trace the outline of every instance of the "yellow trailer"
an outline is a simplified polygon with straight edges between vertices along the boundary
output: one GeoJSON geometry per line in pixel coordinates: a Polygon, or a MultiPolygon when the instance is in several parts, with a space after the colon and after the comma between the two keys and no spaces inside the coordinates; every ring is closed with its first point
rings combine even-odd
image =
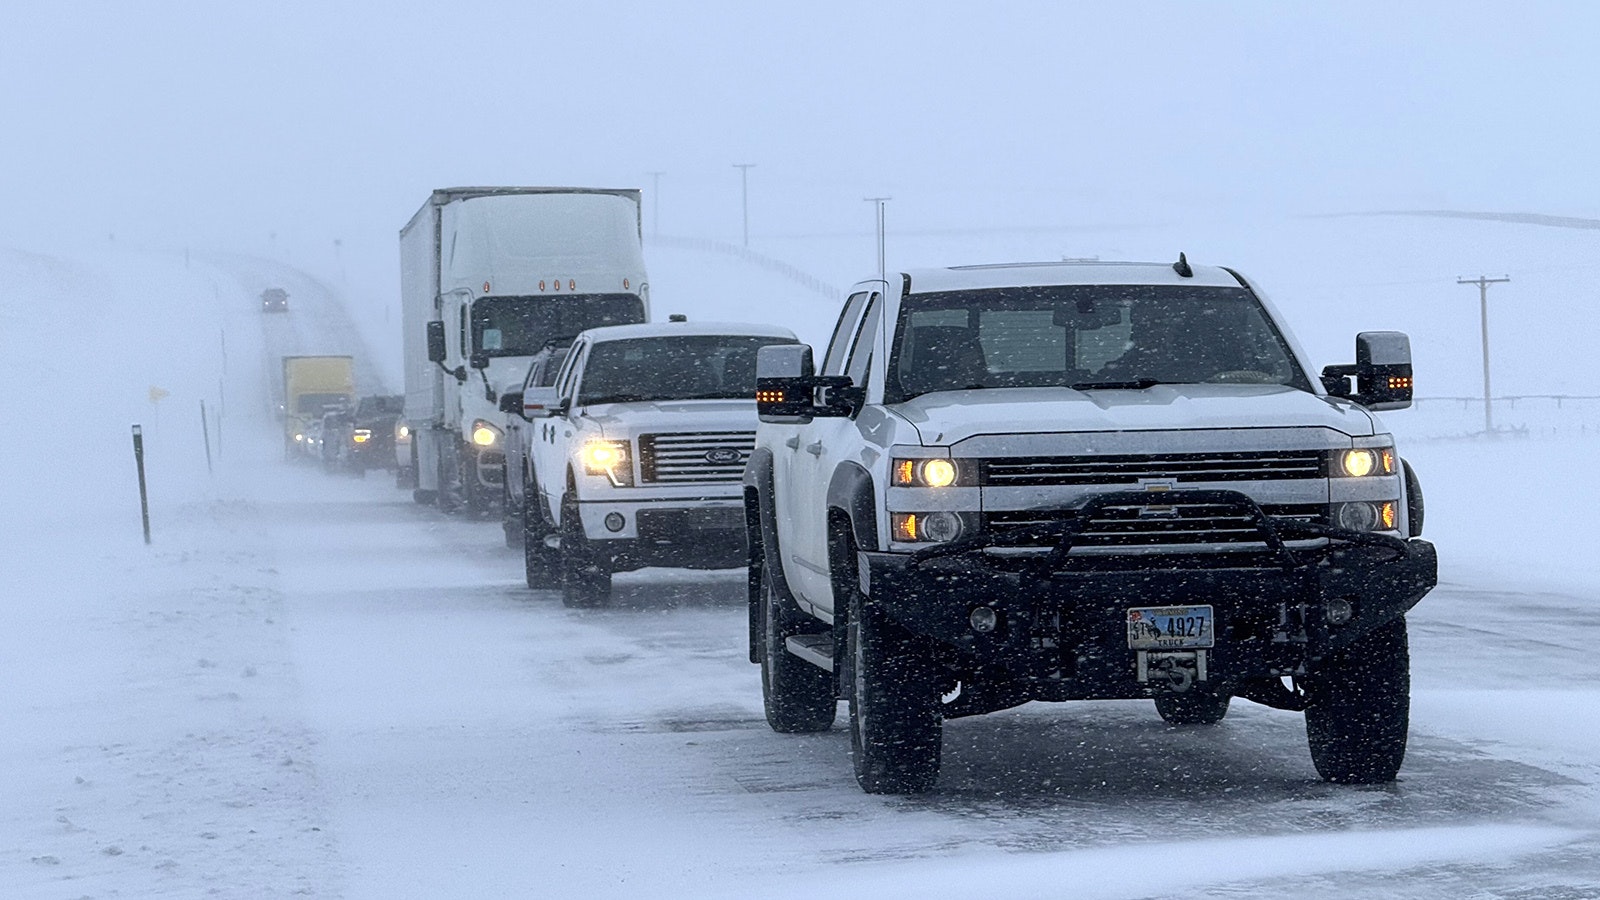
{"type": "Polygon", "coordinates": [[[316,429],[328,407],[353,404],[355,396],[352,356],[288,356],[283,359],[285,449],[290,458],[315,451],[316,429]]]}

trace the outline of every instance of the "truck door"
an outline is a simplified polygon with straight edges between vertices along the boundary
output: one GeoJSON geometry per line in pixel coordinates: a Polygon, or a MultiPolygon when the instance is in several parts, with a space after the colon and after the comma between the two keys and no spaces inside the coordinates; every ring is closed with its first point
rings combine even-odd
{"type": "Polygon", "coordinates": [[[586,358],[588,346],[586,342],[579,342],[569,353],[555,382],[558,399],[566,401],[566,415],[537,419],[529,426],[532,430],[528,446],[535,477],[550,522],[557,522],[561,500],[566,488],[569,437],[574,430],[568,417],[577,414],[576,395],[583,363],[586,358]]]}
{"type": "MultiPolygon", "coordinates": [[[[808,602],[825,610],[832,611],[831,577],[828,563],[827,492],[834,471],[843,459],[859,457],[854,418],[818,418],[797,428],[791,446],[785,446],[791,465],[786,507],[789,515],[779,518],[793,523],[794,534],[786,538],[780,533],[780,546],[793,565],[786,565],[785,572],[808,602]]],[[[832,339],[819,374],[828,375],[851,374],[857,384],[863,384],[880,312],[880,292],[852,294],[832,339]]]]}

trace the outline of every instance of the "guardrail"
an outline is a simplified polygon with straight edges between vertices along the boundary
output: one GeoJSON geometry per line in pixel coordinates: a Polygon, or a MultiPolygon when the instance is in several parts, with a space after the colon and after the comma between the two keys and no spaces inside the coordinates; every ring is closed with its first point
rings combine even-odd
{"type": "MultiPolygon", "coordinates": [[[[1600,435],[1600,395],[1546,394],[1500,395],[1492,398],[1496,434],[1517,436],[1600,435]]],[[[1412,409],[1384,417],[1385,422],[1398,433],[1418,437],[1446,438],[1483,436],[1483,398],[1463,396],[1414,397],[1412,409]]]]}

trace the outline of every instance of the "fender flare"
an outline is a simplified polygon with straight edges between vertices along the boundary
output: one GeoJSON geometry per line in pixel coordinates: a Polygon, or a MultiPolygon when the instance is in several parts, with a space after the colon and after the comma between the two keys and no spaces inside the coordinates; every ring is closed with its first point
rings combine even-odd
{"type": "Polygon", "coordinates": [[[843,511],[850,522],[856,546],[861,549],[879,550],[878,531],[878,504],[871,475],[861,466],[854,462],[844,462],[836,469],[831,477],[827,494],[827,508],[843,511]]]}
{"type": "Polygon", "coordinates": [[[1402,463],[1407,507],[1408,537],[1420,537],[1423,532],[1425,510],[1424,497],[1419,478],[1408,460],[1402,459],[1402,463]]]}
{"type": "Polygon", "coordinates": [[[775,588],[784,598],[792,598],[783,566],[774,514],[772,456],[769,449],[756,448],[747,462],[743,477],[745,514],[747,537],[747,603],[749,647],[749,658],[752,663],[760,663],[764,645],[761,619],[760,568],[770,552],[774,563],[770,568],[775,588]]]}

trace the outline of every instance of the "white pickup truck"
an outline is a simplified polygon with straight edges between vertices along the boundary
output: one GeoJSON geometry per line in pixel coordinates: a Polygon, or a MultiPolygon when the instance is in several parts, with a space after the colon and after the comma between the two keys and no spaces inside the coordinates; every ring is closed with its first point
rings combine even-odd
{"type": "Polygon", "coordinates": [[[1042,700],[1151,698],[1160,717],[1178,726],[1218,723],[1234,696],[1305,713],[1312,762],[1328,781],[1391,781],[1404,759],[1409,707],[1409,662],[1405,613],[1436,584],[1436,556],[1421,534],[1422,491],[1375,411],[1410,406],[1412,374],[1408,339],[1395,331],[1358,334],[1355,364],[1314,369],[1254,284],[1230,269],[1191,265],[1179,263],[999,265],[917,271],[859,283],[846,302],[818,375],[808,345],[766,348],[758,360],[756,448],[745,473],[751,661],[760,663],[767,719],[780,732],[825,731],[848,699],[855,775],[869,793],[927,791],[938,776],[943,721],[1042,700]]]}
{"type": "Polygon", "coordinates": [[[740,480],[754,440],[756,414],[754,398],[756,353],[765,346],[797,343],[794,333],[776,326],[674,321],[667,323],[612,326],[587,330],[576,337],[551,387],[527,386],[502,400],[503,409],[519,410],[526,423],[517,429],[528,471],[521,479],[526,578],[530,588],[549,587],[559,580],[567,606],[594,606],[609,602],[613,572],[656,566],[711,569],[741,566],[746,557],[740,480]]]}

